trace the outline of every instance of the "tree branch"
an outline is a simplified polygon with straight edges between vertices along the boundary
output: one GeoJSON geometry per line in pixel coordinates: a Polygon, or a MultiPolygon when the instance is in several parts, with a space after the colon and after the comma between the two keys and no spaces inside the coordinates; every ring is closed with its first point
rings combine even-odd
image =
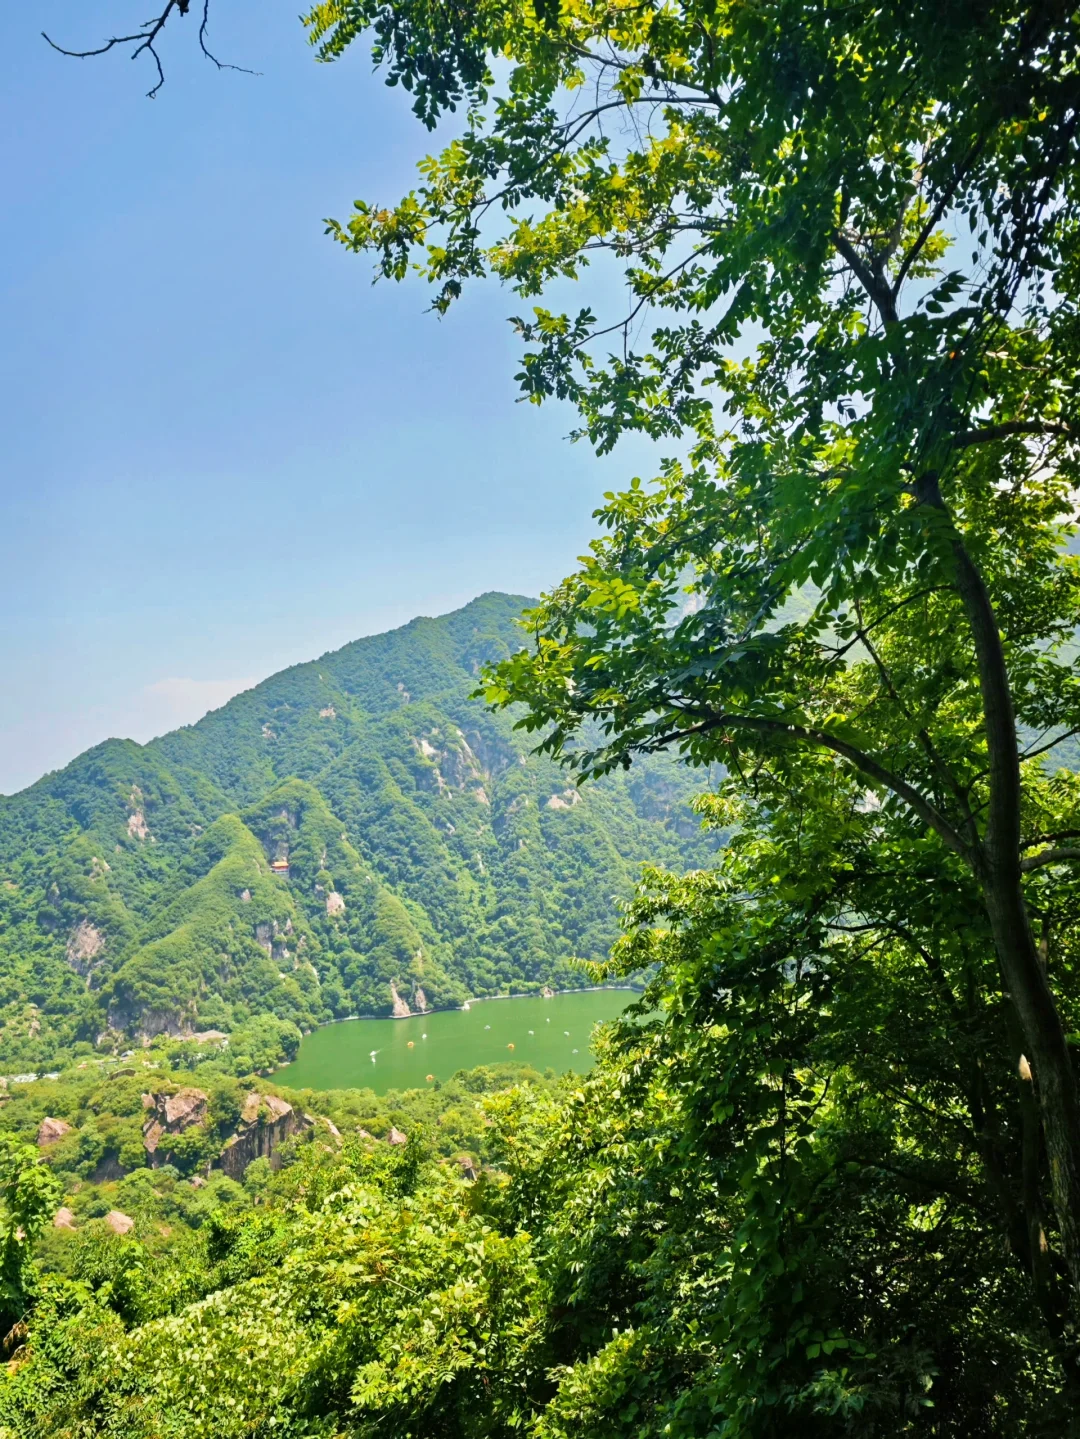
{"type": "MultiPolygon", "coordinates": [[[[157,17],[146,22],[133,34],[114,36],[99,47],[81,51],[66,48],[58,44],[45,32],[40,32],[47,43],[60,54],[73,58],[91,58],[105,54],[119,46],[134,45],[129,58],[133,60],[146,52],[153,58],[157,72],[157,81],[147,93],[148,98],[155,98],[165,81],[164,71],[155,44],[173,12],[183,16],[189,13],[191,0],[166,0],[165,7],[157,17]]],[[[209,49],[207,43],[210,0],[203,0],[202,18],[198,34],[200,51],[220,70],[226,69],[248,74],[258,73],[220,60],[209,49]]]]}
{"type": "Polygon", "coordinates": [[[900,290],[909,271],[946,212],[962,182],[981,153],[986,141],[985,132],[973,144],[962,162],[957,168],[952,180],[942,193],[935,207],[921,229],[915,241],[904,257],[890,292],[894,305],[898,298],[900,290]]]}
{"type": "Polygon", "coordinates": [[[859,254],[854,245],[838,230],[834,230],[832,237],[835,248],[847,263],[878,310],[882,320],[886,325],[894,323],[898,317],[894,294],[882,275],[875,272],[859,254]]]}
{"type": "Polygon", "coordinates": [[[721,714],[685,730],[678,730],[656,741],[657,749],[694,733],[705,733],[718,729],[744,729],[763,735],[797,741],[828,749],[846,759],[860,772],[901,799],[958,855],[971,862],[973,853],[960,834],[920,792],[869,755],[843,740],[824,731],[786,723],[782,721],[734,714],[721,714]]]}
{"type": "Polygon", "coordinates": [[[1080,860],[1080,848],[1072,847],[1050,847],[1032,856],[1020,860],[1020,871],[1027,873],[1051,864],[1075,860],[1080,860]]]}
{"type": "Polygon", "coordinates": [[[1044,435],[1075,439],[1074,431],[1064,424],[1038,421],[1011,421],[983,428],[964,431],[955,436],[952,442],[954,448],[961,448],[995,441],[1015,435],[1044,435]]]}

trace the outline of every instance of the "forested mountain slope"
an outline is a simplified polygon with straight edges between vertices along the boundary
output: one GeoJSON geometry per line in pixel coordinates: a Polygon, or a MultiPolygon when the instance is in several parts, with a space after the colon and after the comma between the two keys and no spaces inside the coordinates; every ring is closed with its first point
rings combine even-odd
{"type": "Polygon", "coordinates": [[[338,1016],[452,1004],[470,995],[582,983],[571,957],[602,957],[614,936],[615,897],[627,896],[642,861],[681,867],[706,861],[710,849],[687,805],[695,785],[676,765],[658,761],[577,791],[560,768],[529,756],[527,739],[471,697],[480,666],[521,644],[514,622],[527,600],[490,593],[446,617],[423,619],[276,674],[197,723],[147,744],[109,740],[0,806],[0,1064],[39,1068],[74,1044],[114,1044],[158,1033],[233,1027],[266,1010],[305,1027],[338,1016]],[[288,876],[272,871],[286,859],[288,876]]]}

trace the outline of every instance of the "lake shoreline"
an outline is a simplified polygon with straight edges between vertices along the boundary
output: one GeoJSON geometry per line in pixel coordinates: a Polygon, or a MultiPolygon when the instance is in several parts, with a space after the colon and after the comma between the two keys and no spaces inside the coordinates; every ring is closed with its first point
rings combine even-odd
{"type": "Polygon", "coordinates": [[[459,1071],[514,1061],[543,1071],[587,1073],[596,1059],[590,1041],[596,1025],[611,1021],[641,998],[632,985],[582,987],[551,994],[477,996],[492,999],[519,999],[523,1002],[448,1008],[409,1016],[411,1023],[391,1024],[377,1018],[365,1027],[344,1021],[320,1026],[306,1037],[293,1060],[275,1071],[276,1082],[297,1089],[371,1088],[377,1094],[393,1089],[421,1088],[436,1081],[444,1082],[459,1071]]]}
{"type": "Polygon", "coordinates": [[[613,991],[621,992],[644,993],[644,987],[628,984],[579,987],[554,991],[547,995],[517,994],[487,995],[467,998],[460,1006],[441,1009],[431,1008],[402,1015],[381,1015],[363,1014],[346,1016],[325,1021],[315,1026],[312,1030],[302,1031],[305,1036],[331,1026],[358,1021],[404,1020],[421,1018],[440,1013],[461,1013],[474,1004],[485,1002],[558,997],[562,995],[613,991]]]}

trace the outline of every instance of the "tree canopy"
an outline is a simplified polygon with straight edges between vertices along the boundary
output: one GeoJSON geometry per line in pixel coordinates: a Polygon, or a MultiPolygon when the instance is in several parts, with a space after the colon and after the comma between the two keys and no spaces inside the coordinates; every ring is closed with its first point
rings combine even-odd
{"type": "MultiPolygon", "coordinates": [[[[289,1215],[288,1265],[248,1227],[215,1296],[164,1321],[239,1405],[231,1432],[582,1436],[1049,1435],[1076,1432],[1080,1393],[1080,1110],[1076,1074],[1080,802],[1075,644],[1080,588],[1076,559],[1078,14],[1064,5],[606,0],[330,0],[308,16],[310,36],[328,61],[367,35],[388,81],[408,89],[419,121],[455,131],[396,206],[366,200],[330,233],[394,280],[419,269],[444,313],[470,282],[493,274],[535,305],[515,321],[526,349],[519,380],[529,400],[567,399],[598,449],[637,429],[672,450],[657,479],[607,495],[591,550],[530,616],[528,646],[487,671],[487,699],[515,711],[542,750],[594,778],[661,749],[724,772],[698,808],[729,840],[714,870],[646,877],[603,976],[653,970],[642,1009],[606,1036],[596,1072],[557,1100],[522,1087],[487,1099],[489,1171],[468,1197],[421,1163],[404,1189],[361,1155],[289,1215]],[[242,1388],[225,1361],[249,1321],[295,1363],[271,1398],[242,1388]],[[587,287],[591,265],[626,284],[625,314],[563,310],[569,280],[587,287]]],[[[103,1367],[54,1355],[49,1318],[7,1391],[7,1417],[30,1413],[40,1383],[62,1399],[36,1432],[143,1432],[157,1422],[145,1355],[163,1330],[111,1330],[103,1367]]]]}
{"type": "Polygon", "coordinates": [[[660,480],[608,496],[590,554],[530,617],[535,644],[491,673],[491,702],[521,704],[544,749],[594,776],[662,747],[726,767],[727,781],[708,806],[742,835],[724,866],[741,921],[716,923],[704,992],[790,985],[789,1005],[826,1035],[869,973],[882,988],[844,1055],[807,1067],[777,1034],[771,1047],[772,1162],[788,1173],[789,1081],[823,1125],[844,1066],[895,1034],[872,1089],[890,1100],[890,1125],[919,1108],[970,1164],[968,1180],[941,1204],[974,1204],[1009,1245],[1073,1384],[1080,1279],[1080,1103],[1068,1036],[1075,1028],[1076,781],[1053,758],[1080,723],[1072,639],[1080,612],[1071,542],[1076,458],[1078,16],[1063,5],[612,3],[608,0],[451,5],[330,1],[308,18],[325,60],[370,30],[376,59],[429,128],[461,112],[457,134],[420,166],[420,184],[394,207],[363,201],[331,234],[394,279],[418,268],[445,312],[468,281],[491,273],[536,301],[596,265],[617,266],[631,298],[621,317],[536,306],[515,322],[527,347],[519,381],[529,399],[568,398],[579,410],[581,434],[603,451],[632,429],[672,443],[660,480]],[[919,1077],[928,1046],[945,1067],[919,1077]]]}

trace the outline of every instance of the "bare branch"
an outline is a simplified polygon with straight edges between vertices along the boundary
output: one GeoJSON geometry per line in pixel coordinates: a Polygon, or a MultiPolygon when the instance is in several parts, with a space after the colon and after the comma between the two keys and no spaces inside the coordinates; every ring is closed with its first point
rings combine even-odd
{"type": "Polygon", "coordinates": [[[191,0],[167,0],[166,6],[157,18],[144,23],[135,34],[114,37],[100,47],[83,51],[69,50],[57,44],[43,31],[42,36],[53,49],[66,56],[74,58],[89,58],[106,53],[116,47],[128,44],[136,46],[129,57],[134,60],[145,52],[150,53],[155,63],[159,79],[148,93],[148,98],[154,98],[164,83],[164,74],[159,55],[154,47],[156,41],[174,10],[181,15],[187,15],[191,0]]]}
{"type": "MultiPolygon", "coordinates": [[[[157,81],[147,93],[149,98],[154,99],[165,82],[164,70],[155,45],[173,11],[181,16],[189,14],[191,0],[167,0],[159,16],[144,23],[135,33],[113,37],[98,47],[80,51],[66,48],[58,44],[43,31],[42,36],[50,46],[60,54],[73,58],[91,58],[105,54],[117,47],[134,46],[129,57],[132,61],[147,52],[154,61],[157,73],[157,81]]],[[[220,61],[208,48],[207,40],[210,0],[203,0],[202,18],[198,34],[200,51],[220,70],[228,69],[247,74],[259,73],[239,66],[220,61]]]]}
{"type": "Polygon", "coordinates": [[[207,41],[210,0],[204,0],[202,18],[199,30],[199,45],[203,55],[213,63],[220,70],[229,70],[250,75],[258,75],[262,73],[230,63],[220,61],[208,48],[207,41]]]}

